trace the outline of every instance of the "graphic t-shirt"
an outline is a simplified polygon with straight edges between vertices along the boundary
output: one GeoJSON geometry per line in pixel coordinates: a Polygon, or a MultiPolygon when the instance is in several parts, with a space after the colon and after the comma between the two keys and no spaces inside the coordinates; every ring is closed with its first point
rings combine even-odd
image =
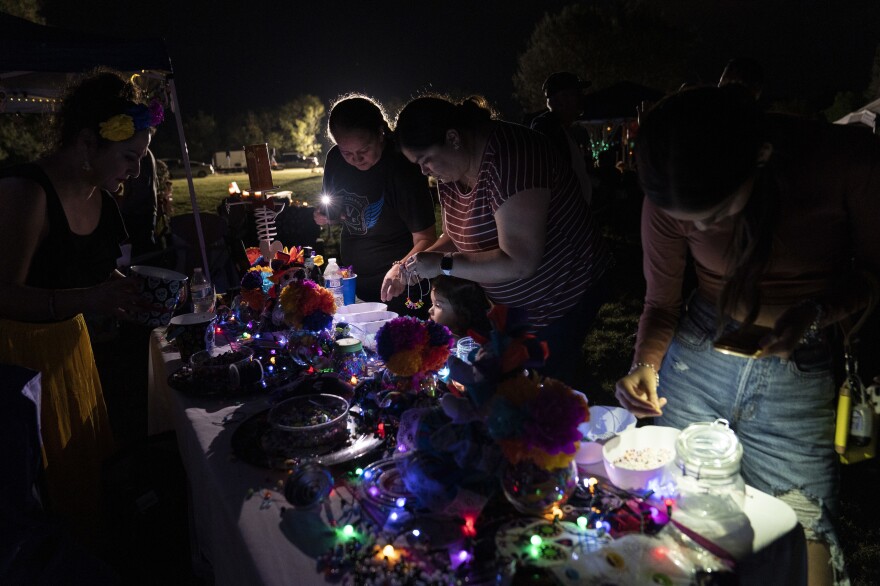
{"type": "Polygon", "coordinates": [[[368,170],[362,171],[346,163],[336,146],[327,155],[323,185],[324,193],[331,197],[331,216],[339,216],[342,226],[340,266],[352,265],[357,277],[357,296],[364,301],[379,301],[382,279],[395,260],[401,260],[413,247],[412,233],[427,229],[435,223],[434,208],[426,177],[422,173],[390,144],[385,149],[380,160],[368,170]]]}

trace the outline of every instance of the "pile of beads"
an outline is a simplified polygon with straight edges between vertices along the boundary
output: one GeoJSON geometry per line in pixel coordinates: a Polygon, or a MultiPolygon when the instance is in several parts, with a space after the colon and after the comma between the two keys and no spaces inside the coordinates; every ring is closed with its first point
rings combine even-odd
{"type": "Polygon", "coordinates": [[[660,448],[646,447],[638,449],[632,448],[628,449],[620,456],[613,461],[613,465],[630,470],[648,470],[657,468],[671,462],[673,455],[672,451],[666,448],[660,448]]]}

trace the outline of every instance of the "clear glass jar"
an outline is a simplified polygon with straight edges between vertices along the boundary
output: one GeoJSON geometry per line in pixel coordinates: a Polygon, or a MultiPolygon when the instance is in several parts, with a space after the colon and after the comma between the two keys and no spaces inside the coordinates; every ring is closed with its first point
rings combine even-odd
{"type": "Polygon", "coordinates": [[[676,442],[676,464],[681,473],[678,483],[678,507],[688,515],[712,520],[741,514],[745,496],[745,485],[740,472],[743,448],[735,434],[730,428],[727,420],[717,419],[713,422],[695,423],[682,430],[676,442]]]}
{"type": "Polygon", "coordinates": [[[344,338],[336,341],[333,348],[332,357],[333,367],[335,372],[347,379],[351,377],[363,378],[367,373],[367,357],[362,345],[361,341],[354,338],[344,338]]]}

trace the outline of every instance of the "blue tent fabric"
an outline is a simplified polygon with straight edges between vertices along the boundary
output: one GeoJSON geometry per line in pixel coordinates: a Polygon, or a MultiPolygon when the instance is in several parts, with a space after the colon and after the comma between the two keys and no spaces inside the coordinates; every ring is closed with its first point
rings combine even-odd
{"type": "MultiPolygon", "coordinates": [[[[0,113],[51,113],[57,106],[58,98],[71,75],[86,72],[98,66],[106,66],[126,73],[149,72],[145,77],[162,79],[169,89],[172,112],[179,112],[171,62],[162,39],[132,40],[41,25],[0,12],[0,113]]],[[[182,122],[179,116],[175,116],[183,156],[190,174],[182,122]]],[[[196,219],[203,264],[207,267],[208,261],[200,221],[196,219]]],[[[193,210],[199,210],[192,182],[188,181],[193,210]]]]}
{"type": "Polygon", "coordinates": [[[163,41],[159,39],[143,40],[120,39],[96,34],[84,33],[38,24],[0,12],[0,72],[83,72],[100,65],[111,67],[122,71],[153,70],[172,73],[171,63],[163,41]]]}

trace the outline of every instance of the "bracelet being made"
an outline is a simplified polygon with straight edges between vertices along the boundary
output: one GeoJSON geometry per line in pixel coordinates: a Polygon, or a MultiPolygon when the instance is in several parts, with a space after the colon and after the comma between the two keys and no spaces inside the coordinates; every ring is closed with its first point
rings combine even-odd
{"type": "Polygon", "coordinates": [[[628,374],[631,374],[640,368],[643,367],[650,369],[654,374],[657,385],[659,385],[660,378],[659,373],[653,363],[635,362],[631,367],[628,374]]]}

